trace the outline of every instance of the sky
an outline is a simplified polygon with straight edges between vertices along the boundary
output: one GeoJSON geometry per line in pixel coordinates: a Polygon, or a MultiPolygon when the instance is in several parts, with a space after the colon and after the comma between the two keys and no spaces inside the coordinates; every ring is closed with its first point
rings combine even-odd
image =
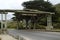
{"type": "MultiPolygon", "coordinates": [[[[0,9],[23,9],[23,8],[21,4],[26,1],[30,1],[28,0],[0,0],[0,9]]],[[[60,0],[49,0],[49,2],[50,2],[54,5],[60,3],[60,0]]],[[[11,14],[10,12],[7,16],[7,19],[10,19],[14,16],[12,14],[14,13],[11,14]]],[[[47,0],[45,0],[45,1],[46,1],[47,0]]]]}

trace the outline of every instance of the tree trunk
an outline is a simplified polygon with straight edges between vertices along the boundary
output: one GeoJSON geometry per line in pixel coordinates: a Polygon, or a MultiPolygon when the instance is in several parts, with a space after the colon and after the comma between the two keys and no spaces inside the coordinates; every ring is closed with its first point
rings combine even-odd
{"type": "Polygon", "coordinates": [[[28,20],[26,20],[26,30],[28,27],[28,20]]]}
{"type": "Polygon", "coordinates": [[[19,25],[20,27],[19,22],[19,21],[17,21],[17,29],[19,29],[19,25]]]}

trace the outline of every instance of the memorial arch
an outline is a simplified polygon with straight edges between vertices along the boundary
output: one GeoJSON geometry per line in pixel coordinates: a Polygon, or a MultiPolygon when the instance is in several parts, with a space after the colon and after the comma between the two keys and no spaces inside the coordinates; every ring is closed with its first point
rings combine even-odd
{"type": "Polygon", "coordinates": [[[47,25],[46,29],[49,30],[52,28],[53,28],[52,23],[52,15],[56,13],[54,13],[48,12],[35,10],[29,9],[29,11],[25,10],[9,10],[11,9],[7,10],[8,9],[5,10],[1,10],[0,8],[1,20],[1,29],[3,29],[3,23],[5,26],[4,28],[7,29],[7,16],[8,12],[15,12],[13,13],[17,12],[21,14],[22,15],[29,15],[34,16],[32,15],[37,16],[38,13],[38,15],[43,14],[43,15],[46,14],[47,16],[47,25]],[[3,20],[3,13],[5,16],[5,20],[3,20]]]}

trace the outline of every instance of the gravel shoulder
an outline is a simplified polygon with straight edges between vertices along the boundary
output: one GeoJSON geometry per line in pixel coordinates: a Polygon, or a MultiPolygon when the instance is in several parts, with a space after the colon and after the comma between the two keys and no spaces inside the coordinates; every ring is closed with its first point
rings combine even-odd
{"type": "Polygon", "coordinates": [[[9,35],[5,34],[1,34],[0,36],[1,40],[18,40],[9,35]]]}

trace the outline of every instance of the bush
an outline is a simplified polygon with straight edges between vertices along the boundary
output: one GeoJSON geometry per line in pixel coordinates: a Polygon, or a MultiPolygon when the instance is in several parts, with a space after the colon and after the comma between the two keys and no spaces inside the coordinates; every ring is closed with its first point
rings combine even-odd
{"type": "Polygon", "coordinates": [[[37,24],[36,27],[36,29],[45,29],[46,27],[47,26],[37,24]]]}
{"type": "Polygon", "coordinates": [[[55,29],[60,29],[60,23],[54,23],[53,26],[55,29]]]}

